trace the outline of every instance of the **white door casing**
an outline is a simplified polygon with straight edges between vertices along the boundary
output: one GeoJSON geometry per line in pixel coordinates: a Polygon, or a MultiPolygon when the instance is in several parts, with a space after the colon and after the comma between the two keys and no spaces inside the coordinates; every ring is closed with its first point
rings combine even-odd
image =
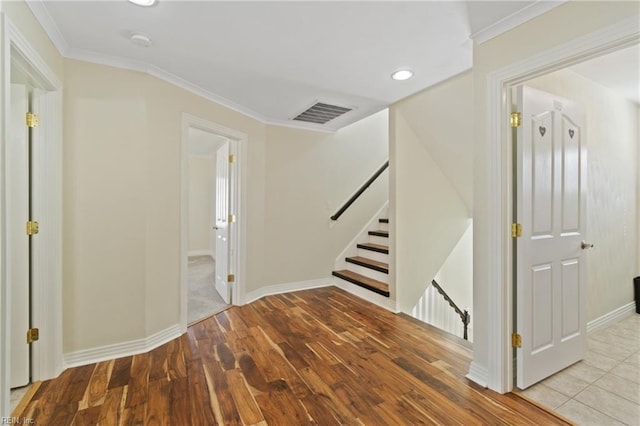
{"type": "Polygon", "coordinates": [[[180,327],[183,332],[187,330],[188,265],[188,183],[189,129],[194,128],[228,139],[230,155],[234,155],[235,161],[229,166],[229,213],[235,215],[235,221],[229,229],[228,240],[230,245],[228,263],[229,273],[233,273],[235,280],[230,289],[230,298],[232,304],[243,304],[245,297],[246,257],[247,237],[247,217],[245,213],[247,204],[247,155],[248,135],[233,129],[187,113],[182,113],[181,179],[181,227],[180,250],[180,327]]]}
{"type": "Polygon", "coordinates": [[[586,141],[584,131],[585,116],[583,108],[574,102],[522,85],[518,90],[518,109],[522,115],[522,123],[517,132],[517,206],[516,219],[522,226],[522,236],[516,239],[517,331],[522,339],[522,347],[517,349],[517,386],[523,389],[582,359],[586,348],[586,253],[581,244],[586,239],[586,141]]]}
{"type": "Polygon", "coordinates": [[[228,281],[229,265],[229,204],[229,141],[216,151],[216,184],[215,223],[216,238],[215,249],[215,257],[216,261],[215,272],[215,286],[216,290],[227,304],[231,302],[229,285],[228,281]]]}
{"type": "MultiPolygon", "coordinates": [[[[32,255],[32,268],[35,274],[32,278],[32,320],[40,329],[40,340],[32,345],[31,375],[33,381],[54,378],[62,372],[62,236],[62,84],[56,75],[6,14],[0,12],[0,62],[2,69],[0,120],[0,139],[8,141],[11,118],[10,97],[13,74],[16,69],[23,73],[34,88],[34,112],[40,112],[40,125],[32,141],[37,149],[33,151],[32,166],[36,172],[32,200],[32,209],[41,225],[36,251],[32,255]]],[[[9,415],[9,391],[11,380],[10,355],[11,328],[10,287],[7,271],[7,254],[11,251],[6,233],[8,205],[3,197],[0,201],[0,395],[0,415],[9,415]]],[[[5,179],[8,162],[3,148],[0,152],[0,191],[7,195],[8,183],[5,179]]],[[[20,226],[24,231],[24,223],[20,226]]]]}
{"type": "Polygon", "coordinates": [[[28,152],[29,137],[25,119],[29,106],[27,86],[19,84],[11,84],[11,119],[8,124],[9,132],[6,147],[6,190],[7,214],[6,218],[7,244],[10,249],[7,253],[7,273],[10,290],[11,332],[11,388],[26,386],[30,380],[30,353],[26,335],[30,323],[29,256],[29,238],[26,233],[25,226],[29,216],[29,175],[30,171],[28,152]]]}

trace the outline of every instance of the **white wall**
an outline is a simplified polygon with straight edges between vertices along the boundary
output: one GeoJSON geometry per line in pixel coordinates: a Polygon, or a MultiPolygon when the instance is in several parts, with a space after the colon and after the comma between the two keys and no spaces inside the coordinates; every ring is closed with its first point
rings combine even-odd
{"type": "Polygon", "coordinates": [[[460,239],[445,261],[440,269],[436,274],[434,278],[443,289],[451,298],[462,311],[467,310],[470,314],[473,323],[473,226],[470,219],[469,225],[460,239]]]}
{"type": "Polygon", "coordinates": [[[463,73],[409,97],[395,104],[415,134],[464,202],[471,217],[473,209],[473,154],[474,144],[473,121],[473,76],[471,70],[463,73]]]}
{"type": "MultiPolygon", "coordinates": [[[[467,207],[457,191],[449,181],[404,117],[401,103],[390,107],[390,165],[392,169],[391,182],[390,207],[392,244],[391,249],[392,262],[391,273],[397,295],[397,305],[399,310],[409,314],[468,226],[469,216],[467,207]]],[[[425,112],[424,119],[429,121],[429,114],[425,112]]]]}
{"type": "Polygon", "coordinates": [[[443,264],[467,228],[473,205],[472,193],[473,111],[472,72],[466,72],[394,104],[391,109],[394,126],[391,131],[392,169],[392,200],[390,204],[391,216],[396,216],[391,224],[395,238],[395,271],[394,275],[400,302],[399,308],[406,312],[410,311],[443,264]]]}
{"type": "Polygon", "coordinates": [[[269,285],[315,280],[330,277],[336,257],[355,236],[374,214],[388,199],[388,172],[383,173],[345,213],[335,222],[329,219],[340,207],[388,158],[388,114],[386,110],[332,133],[323,133],[273,126],[269,126],[267,132],[266,183],[266,218],[265,241],[268,247],[265,253],[265,266],[262,284],[269,285]]]}
{"type": "MultiPolygon", "coordinates": [[[[498,390],[503,384],[491,381],[498,376],[496,371],[490,371],[490,342],[495,336],[491,335],[488,322],[489,291],[496,279],[490,266],[492,258],[505,256],[492,246],[495,220],[494,207],[507,210],[507,206],[493,206],[490,200],[495,188],[491,180],[494,171],[492,161],[492,143],[487,134],[487,124],[497,112],[488,110],[489,100],[487,83],[490,74],[541,53],[629,17],[638,15],[640,6],[635,2],[566,2],[560,6],[497,37],[474,47],[474,111],[475,133],[474,182],[474,314],[475,318],[473,367],[478,371],[489,372],[489,385],[498,390]]],[[[499,286],[508,285],[501,282],[499,286]]]]}
{"type": "Polygon", "coordinates": [[[587,173],[587,240],[596,247],[587,254],[588,275],[587,312],[589,322],[627,304],[633,300],[632,280],[637,269],[637,211],[638,147],[640,141],[638,130],[638,105],[570,70],[563,70],[526,82],[525,84],[575,101],[583,105],[586,111],[587,173]]]}
{"type": "Polygon", "coordinates": [[[215,213],[215,159],[213,155],[189,155],[189,224],[189,252],[202,254],[206,253],[211,254],[214,258],[214,250],[211,235],[214,224],[213,217],[215,213]]]}

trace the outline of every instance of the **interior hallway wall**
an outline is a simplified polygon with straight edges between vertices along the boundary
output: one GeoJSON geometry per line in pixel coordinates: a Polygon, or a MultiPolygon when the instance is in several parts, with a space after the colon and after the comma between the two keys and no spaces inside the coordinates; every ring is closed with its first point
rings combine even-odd
{"type": "Polygon", "coordinates": [[[315,132],[269,125],[267,132],[266,185],[266,220],[269,225],[265,230],[269,248],[266,254],[265,271],[263,283],[270,285],[329,278],[337,256],[382,206],[388,199],[388,172],[383,173],[347,211],[336,221],[331,221],[330,216],[336,212],[360,186],[364,184],[388,158],[388,112],[385,110],[332,133],[315,132]]]}
{"type": "Polygon", "coordinates": [[[636,251],[638,234],[637,225],[637,190],[639,130],[638,115],[638,105],[570,70],[566,69],[525,82],[526,85],[578,102],[586,109],[587,176],[587,238],[589,242],[595,244],[595,248],[587,253],[588,281],[587,290],[587,309],[588,321],[594,320],[633,301],[633,291],[632,280],[638,268],[636,251]]]}
{"type": "MultiPolygon", "coordinates": [[[[392,193],[390,205],[391,215],[396,217],[390,225],[396,229],[392,238],[395,245],[392,255],[395,259],[395,279],[399,300],[399,309],[409,313],[451,253],[468,226],[473,207],[472,191],[473,147],[473,77],[470,71],[454,77],[394,104],[391,108],[391,114],[394,125],[391,132],[392,168],[392,193]]],[[[458,265],[470,271],[472,265],[458,265]]],[[[441,283],[446,291],[447,283],[441,283]]]]}
{"type": "Polygon", "coordinates": [[[144,338],[179,323],[180,177],[181,118],[183,112],[235,129],[248,135],[247,157],[247,230],[251,237],[247,243],[247,267],[246,286],[248,291],[262,286],[264,249],[265,163],[265,125],[257,121],[146,74],[72,60],[65,60],[64,132],[64,295],[64,353],[144,338]]]}
{"type": "Polygon", "coordinates": [[[390,110],[390,165],[393,169],[391,186],[390,205],[392,224],[392,243],[391,252],[395,259],[394,267],[390,271],[396,284],[397,306],[400,311],[410,313],[469,225],[469,213],[464,202],[402,115],[400,108],[393,106],[390,110]]]}

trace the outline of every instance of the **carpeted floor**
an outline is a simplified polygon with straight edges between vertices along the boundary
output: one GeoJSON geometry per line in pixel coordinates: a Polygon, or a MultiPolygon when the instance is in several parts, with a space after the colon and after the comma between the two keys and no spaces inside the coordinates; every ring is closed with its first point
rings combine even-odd
{"type": "Polygon", "coordinates": [[[225,310],[228,306],[217,292],[215,288],[214,280],[215,264],[214,260],[208,256],[195,256],[188,259],[189,299],[188,300],[188,324],[193,323],[225,310]]]}

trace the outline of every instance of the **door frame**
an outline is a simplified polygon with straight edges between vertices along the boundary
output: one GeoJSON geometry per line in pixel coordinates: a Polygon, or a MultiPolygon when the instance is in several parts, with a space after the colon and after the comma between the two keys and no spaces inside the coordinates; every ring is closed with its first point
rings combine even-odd
{"type": "Polygon", "coordinates": [[[180,269],[180,326],[182,333],[187,331],[188,273],[188,255],[189,221],[188,190],[189,168],[188,164],[189,152],[189,129],[194,128],[223,137],[229,140],[230,154],[235,156],[234,166],[230,168],[230,186],[229,190],[230,202],[230,209],[236,217],[236,226],[230,227],[229,234],[229,270],[236,275],[231,292],[232,304],[239,305],[244,301],[245,295],[246,265],[246,205],[247,201],[246,192],[246,155],[248,136],[241,132],[187,113],[182,113],[181,169],[181,181],[180,190],[181,194],[180,269]]]}
{"type": "MultiPolygon", "coordinates": [[[[8,99],[11,82],[11,65],[18,66],[42,91],[40,95],[34,97],[34,109],[47,119],[41,119],[35,141],[38,146],[33,153],[34,176],[33,213],[41,224],[41,231],[38,235],[39,242],[32,258],[32,269],[34,273],[32,285],[32,322],[41,329],[40,340],[32,345],[31,372],[32,382],[57,377],[63,369],[62,324],[62,83],[33,47],[5,14],[0,12],[0,29],[3,41],[0,46],[1,74],[0,137],[3,142],[7,140],[7,125],[10,113],[8,99]]],[[[0,330],[0,414],[9,413],[10,359],[8,343],[10,328],[10,290],[7,282],[6,269],[8,248],[4,239],[6,225],[5,204],[5,167],[4,142],[0,147],[0,279],[0,323],[4,325],[0,330]]]]}
{"type": "Polygon", "coordinates": [[[511,89],[517,85],[536,77],[640,43],[640,34],[637,17],[632,17],[622,21],[542,52],[534,56],[514,63],[488,74],[487,83],[488,111],[486,136],[488,143],[486,159],[488,163],[488,216],[490,220],[487,230],[487,245],[492,253],[488,265],[487,319],[488,337],[488,359],[486,383],[490,388],[502,393],[509,392],[513,389],[513,366],[514,359],[511,343],[514,316],[513,301],[513,261],[512,238],[507,231],[513,221],[512,211],[513,201],[512,148],[512,133],[509,121],[511,109],[511,89]]]}

